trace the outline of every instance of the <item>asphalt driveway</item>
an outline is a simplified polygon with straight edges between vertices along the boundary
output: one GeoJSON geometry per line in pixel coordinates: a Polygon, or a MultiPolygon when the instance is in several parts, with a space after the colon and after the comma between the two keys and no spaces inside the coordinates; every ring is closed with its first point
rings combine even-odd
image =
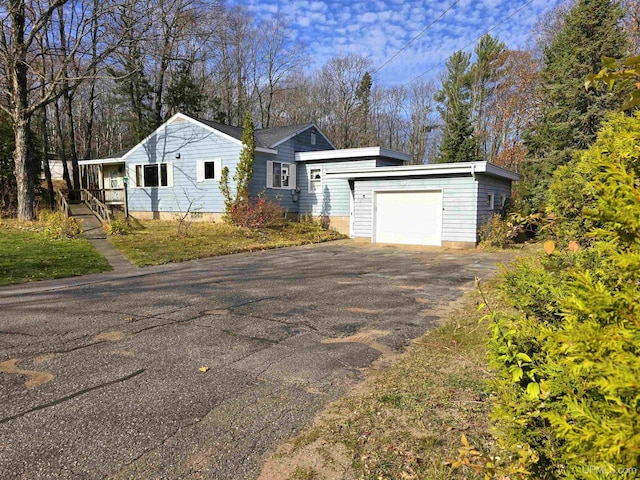
{"type": "Polygon", "coordinates": [[[398,351],[437,322],[437,312],[473,286],[474,277],[486,278],[505,254],[356,245],[347,241],[224,257],[171,266],[119,279],[107,276],[94,278],[95,283],[29,293],[0,288],[0,478],[189,478],[240,479],[256,477],[264,453],[300,430],[323,406],[346,392],[363,374],[362,370],[384,353],[398,351]]]}

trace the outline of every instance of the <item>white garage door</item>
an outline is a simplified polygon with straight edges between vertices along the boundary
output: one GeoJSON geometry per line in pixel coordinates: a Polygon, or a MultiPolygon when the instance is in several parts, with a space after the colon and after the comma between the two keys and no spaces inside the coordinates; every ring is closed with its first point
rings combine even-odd
{"type": "Polygon", "coordinates": [[[375,192],[375,233],[373,241],[380,243],[391,243],[421,245],[441,245],[442,217],[442,191],[396,191],[392,192],[375,192]]]}

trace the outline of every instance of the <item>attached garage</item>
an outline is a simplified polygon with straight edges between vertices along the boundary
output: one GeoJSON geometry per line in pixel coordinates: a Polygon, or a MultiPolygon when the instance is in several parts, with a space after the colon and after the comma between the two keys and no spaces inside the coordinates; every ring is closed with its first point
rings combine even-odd
{"type": "Polygon", "coordinates": [[[467,163],[382,167],[325,173],[328,178],[348,180],[351,191],[350,237],[355,238],[367,238],[376,243],[388,243],[473,248],[477,244],[479,228],[494,214],[500,212],[511,193],[511,182],[519,179],[518,174],[486,162],[471,162],[467,163]]]}
{"type": "Polygon", "coordinates": [[[382,243],[441,245],[442,237],[442,190],[412,191],[384,191],[374,191],[374,233],[372,241],[382,243]]]}

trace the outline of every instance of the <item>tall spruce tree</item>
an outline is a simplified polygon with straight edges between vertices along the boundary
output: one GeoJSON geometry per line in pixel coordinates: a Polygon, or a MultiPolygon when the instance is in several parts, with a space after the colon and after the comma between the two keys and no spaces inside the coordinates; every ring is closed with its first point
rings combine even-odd
{"type": "Polygon", "coordinates": [[[541,75],[541,95],[544,107],[540,121],[525,136],[530,158],[525,164],[522,196],[527,200],[533,211],[543,207],[545,193],[556,167],[567,163],[576,150],[588,148],[596,138],[596,134],[607,113],[620,107],[622,99],[609,95],[605,87],[586,90],[584,84],[587,75],[599,72],[602,67],[601,58],[605,56],[620,58],[627,53],[627,37],[620,23],[624,14],[617,1],[605,0],[578,0],[565,18],[564,27],[543,51],[543,69],[541,75]]]}
{"type": "Polygon", "coordinates": [[[471,85],[469,71],[471,54],[460,51],[456,51],[448,60],[446,64],[446,75],[442,83],[442,87],[435,98],[441,104],[438,108],[443,121],[444,135],[436,161],[440,163],[474,161],[478,160],[477,151],[477,140],[472,123],[471,85]]]}

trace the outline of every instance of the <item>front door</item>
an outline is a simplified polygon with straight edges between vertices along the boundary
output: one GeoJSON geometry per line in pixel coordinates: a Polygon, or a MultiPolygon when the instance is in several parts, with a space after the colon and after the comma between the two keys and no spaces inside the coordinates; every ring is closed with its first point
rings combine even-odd
{"type": "Polygon", "coordinates": [[[105,203],[122,203],[124,195],[124,165],[104,165],[105,177],[105,203]]]}

